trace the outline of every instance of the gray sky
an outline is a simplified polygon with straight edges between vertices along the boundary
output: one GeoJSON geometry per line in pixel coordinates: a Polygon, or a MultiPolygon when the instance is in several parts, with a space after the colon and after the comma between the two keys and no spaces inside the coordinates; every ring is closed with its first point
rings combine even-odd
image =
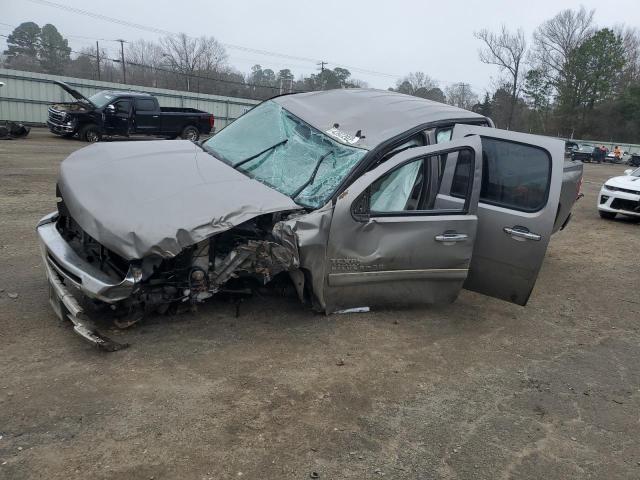
{"type": "MultiPolygon", "coordinates": [[[[200,0],[167,1],[111,0],[107,2],[90,0],[54,0],[73,7],[173,32],[184,32],[191,36],[212,35],[223,43],[330,62],[329,67],[341,64],[350,69],[354,77],[364,80],[372,87],[386,88],[395,84],[395,77],[365,73],[359,69],[400,76],[412,71],[423,71],[441,82],[442,89],[452,82],[468,82],[477,93],[482,93],[498,74],[497,68],[480,63],[477,54],[479,43],[473,36],[473,32],[482,28],[498,29],[503,22],[511,29],[522,27],[529,38],[536,26],[563,9],[584,7],[595,10],[597,26],[627,25],[640,27],[640,6],[637,0],[592,0],[588,1],[538,0],[529,1],[495,0],[422,1],[398,0],[388,2],[326,0],[320,3],[288,0],[266,2],[229,0],[212,1],[200,0]]],[[[0,33],[7,35],[12,29],[4,24],[17,25],[24,21],[34,21],[40,25],[51,22],[68,38],[73,49],[77,50],[92,43],[90,38],[135,40],[139,38],[157,40],[160,35],[35,3],[29,0],[0,0],[0,33]]],[[[246,73],[256,63],[276,71],[288,67],[298,76],[311,73],[317,68],[314,62],[300,59],[289,60],[228,47],[229,64],[246,73]]],[[[103,45],[116,56],[117,43],[103,41],[103,45]]]]}

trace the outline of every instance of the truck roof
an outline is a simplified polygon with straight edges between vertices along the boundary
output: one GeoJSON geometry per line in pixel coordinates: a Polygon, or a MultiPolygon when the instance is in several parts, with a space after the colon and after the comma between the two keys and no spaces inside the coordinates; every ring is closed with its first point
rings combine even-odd
{"type": "Polygon", "coordinates": [[[486,120],[484,116],[464,109],[421,98],[390,91],[371,89],[336,89],[281,96],[272,99],[284,108],[321,131],[326,131],[338,124],[339,130],[353,137],[359,130],[364,136],[357,146],[370,149],[387,140],[422,124],[443,120],[471,119],[486,120]]]}
{"type": "Polygon", "coordinates": [[[116,96],[125,96],[123,95],[134,97],[154,97],[151,94],[143,92],[132,91],[114,90],[106,90],[102,92],[108,94],[110,94],[116,96]]]}

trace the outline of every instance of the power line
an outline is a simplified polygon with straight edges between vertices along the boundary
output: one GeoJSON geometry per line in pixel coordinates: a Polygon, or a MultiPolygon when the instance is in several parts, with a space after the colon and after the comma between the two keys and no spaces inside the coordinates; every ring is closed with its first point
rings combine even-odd
{"type": "MultiPolygon", "coordinates": [[[[194,73],[183,72],[172,70],[158,66],[153,66],[127,60],[123,62],[130,66],[141,68],[149,69],[155,72],[161,72],[195,79],[208,80],[210,81],[247,87],[263,88],[275,91],[279,90],[278,86],[261,85],[252,83],[221,79],[194,73]]],[[[94,55],[86,52],[81,52],[70,49],[63,48],[50,45],[45,45],[46,47],[68,52],[96,59],[105,60],[98,55],[94,55]]],[[[292,90],[291,93],[303,93],[305,90],[292,90]]],[[[123,60],[115,59],[108,59],[116,63],[121,63],[123,60]]],[[[10,37],[8,35],[0,34],[0,37],[6,38],[10,37]]]]}
{"type": "MultiPolygon", "coordinates": [[[[398,79],[404,78],[404,76],[379,72],[327,61],[320,61],[307,57],[300,57],[235,45],[224,43],[220,43],[229,48],[235,48],[247,52],[273,56],[289,59],[299,60],[307,62],[312,62],[316,65],[324,64],[321,66],[331,65],[335,67],[345,68],[352,72],[383,76],[398,79]]],[[[29,1],[40,4],[62,9],[106,21],[159,34],[175,36],[177,33],[166,30],[143,25],[118,19],[104,15],[73,7],[56,3],[48,0],[27,0],[29,1]]],[[[113,42],[120,42],[120,40],[99,38],[77,35],[65,34],[66,36],[71,37],[113,42]]],[[[436,83],[456,86],[460,84],[459,82],[444,80],[433,79],[436,83]]],[[[314,69],[312,66],[307,67],[299,65],[284,63],[278,63],[282,66],[314,69]]],[[[16,26],[1,22],[0,25],[16,28],[16,26]]],[[[232,55],[232,57],[242,60],[249,60],[236,57],[232,55]]],[[[474,87],[467,82],[465,85],[469,87],[474,87]]],[[[256,61],[252,59],[249,61],[256,61]]]]}
{"type": "MultiPolygon", "coordinates": [[[[275,65],[290,68],[294,67],[302,69],[312,70],[315,67],[308,65],[304,65],[287,62],[281,62],[270,60],[268,61],[268,65],[275,65]]],[[[119,42],[119,40],[113,39],[109,39],[86,36],[74,34],[64,33],[63,37],[67,37],[83,39],[99,41],[114,42],[119,42]]],[[[260,59],[254,58],[241,57],[231,53],[230,58],[241,61],[263,63],[260,59]]],[[[18,26],[1,22],[0,24],[13,29],[17,28],[18,26]]],[[[131,41],[127,42],[131,44],[131,41]]]]}
{"type": "MultiPolygon", "coordinates": [[[[32,2],[56,8],[91,17],[97,19],[157,34],[174,36],[177,33],[160,28],[140,24],[112,17],[70,6],[61,4],[47,0],[28,0],[32,2]]],[[[229,43],[221,42],[221,44],[227,48],[257,54],[268,56],[284,58],[290,60],[303,61],[317,63],[318,59],[281,53],[267,50],[253,48],[229,43]]],[[[381,76],[399,79],[402,75],[398,75],[350,66],[335,62],[324,62],[334,66],[349,69],[350,71],[363,73],[371,75],[381,76]]]]}

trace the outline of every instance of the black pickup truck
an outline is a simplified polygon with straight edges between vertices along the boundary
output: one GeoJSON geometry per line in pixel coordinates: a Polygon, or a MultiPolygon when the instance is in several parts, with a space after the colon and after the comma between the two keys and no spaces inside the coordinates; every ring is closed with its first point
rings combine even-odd
{"type": "Polygon", "coordinates": [[[104,136],[150,135],[171,138],[180,138],[196,141],[201,134],[209,134],[214,129],[214,118],[212,114],[191,108],[160,107],[157,99],[150,94],[130,91],[101,91],[88,98],[64,82],[54,82],[76,99],[74,103],[56,103],[49,106],[47,125],[52,133],[66,137],[71,137],[77,134],[80,139],[89,142],[97,142],[104,136]]]}

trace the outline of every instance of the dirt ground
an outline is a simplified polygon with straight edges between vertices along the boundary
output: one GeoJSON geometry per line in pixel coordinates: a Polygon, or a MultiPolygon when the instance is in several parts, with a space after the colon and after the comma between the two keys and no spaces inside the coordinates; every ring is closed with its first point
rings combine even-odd
{"type": "Polygon", "coordinates": [[[594,201],[603,180],[623,172],[625,166],[585,165],[585,197],[577,204],[571,224],[552,240],[539,280],[528,305],[524,308],[464,291],[454,305],[435,308],[417,308],[325,317],[311,312],[294,299],[269,297],[248,299],[237,319],[233,305],[215,300],[195,314],[148,318],[143,325],[113,336],[132,345],[129,349],[109,354],[98,352],[73,334],[68,324],[59,322],[50,307],[34,229],[38,218],[55,209],[55,178],[60,160],[85,144],[52,136],[36,128],[27,139],[0,142],[0,479],[292,479],[317,478],[472,479],[621,479],[640,478],[640,224],[626,220],[604,221],[598,216],[594,201]]]}

